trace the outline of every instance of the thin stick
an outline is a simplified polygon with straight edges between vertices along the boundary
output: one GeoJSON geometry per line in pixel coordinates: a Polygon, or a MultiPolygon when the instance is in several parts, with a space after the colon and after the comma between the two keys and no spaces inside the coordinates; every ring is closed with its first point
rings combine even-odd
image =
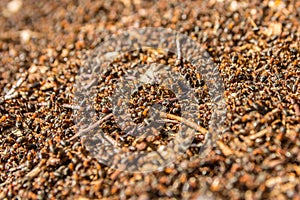
{"type": "Polygon", "coordinates": [[[90,126],[86,128],[79,130],[75,135],[68,139],[68,141],[72,141],[73,140],[77,137],[80,136],[85,133],[90,131],[91,130],[95,128],[105,121],[106,120],[107,120],[113,116],[113,113],[111,113],[107,115],[102,118],[90,126]]]}
{"type": "MultiPolygon", "coordinates": [[[[71,109],[75,110],[79,110],[84,108],[78,105],[65,104],[67,103],[63,104],[62,103],[62,107],[71,109]]],[[[49,104],[46,102],[40,102],[36,104],[39,106],[46,106],[49,104]]]]}
{"type": "Polygon", "coordinates": [[[120,146],[119,145],[116,140],[111,137],[111,136],[107,134],[103,134],[104,138],[110,143],[116,147],[120,146]]]}
{"type": "Polygon", "coordinates": [[[23,75],[16,83],[16,84],[12,86],[12,87],[7,93],[4,97],[5,100],[8,100],[13,98],[17,96],[18,94],[16,91],[16,89],[20,87],[25,80],[26,79],[26,75],[25,78],[23,75]]]}
{"type": "MultiPolygon", "coordinates": [[[[196,130],[201,134],[205,134],[209,131],[208,130],[197,124],[182,117],[167,113],[161,112],[160,111],[160,116],[164,118],[168,118],[169,119],[178,121],[183,123],[192,128],[196,130]]],[[[90,131],[98,126],[106,120],[107,120],[113,116],[113,113],[110,113],[90,126],[86,128],[79,130],[75,135],[68,139],[68,141],[72,141],[73,140],[77,137],[80,136],[85,133],[90,131]]],[[[115,145],[117,145],[117,144],[114,140],[114,139],[109,136],[105,138],[115,145]]]]}
{"type": "Polygon", "coordinates": [[[266,128],[258,132],[247,137],[248,139],[253,140],[257,139],[258,138],[263,136],[271,130],[270,128],[266,128]]]}
{"type": "Polygon", "coordinates": [[[161,103],[166,100],[166,101],[173,102],[179,99],[175,97],[174,98],[170,98],[162,99],[154,102],[157,104],[161,103]]]}
{"type": "Polygon", "coordinates": [[[180,66],[182,63],[182,54],[180,41],[178,33],[176,36],[176,42],[177,54],[177,58],[180,62],[180,66]]]}
{"type": "Polygon", "coordinates": [[[162,120],[157,120],[157,122],[162,123],[180,123],[176,120],[166,119],[160,119],[162,120]]]}
{"type": "Polygon", "coordinates": [[[193,122],[179,116],[174,115],[169,113],[160,112],[160,116],[164,118],[167,118],[172,120],[176,120],[183,123],[192,128],[196,130],[202,134],[204,134],[208,132],[208,130],[197,124],[193,122]]]}
{"type": "Polygon", "coordinates": [[[97,84],[97,79],[95,78],[91,81],[89,81],[91,82],[83,86],[83,89],[87,90],[94,85],[95,85],[96,82],[97,84]]]}
{"type": "Polygon", "coordinates": [[[75,110],[81,110],[79,109],[84,108],[77,105],[65,104],[61,105],[65,108],[67,108],[75,110]]]}
{"type": "Polygon", "coordinates": [[[251,24],[255,29],[257,26],[253,19],[250,17],[249,20],[251,24]]]}

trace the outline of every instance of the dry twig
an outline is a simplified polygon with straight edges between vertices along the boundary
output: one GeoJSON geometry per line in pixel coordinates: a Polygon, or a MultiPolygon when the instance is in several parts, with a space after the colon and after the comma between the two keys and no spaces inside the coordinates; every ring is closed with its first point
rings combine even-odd
{"type": "Polygon", "coordinates": [[[169,113],[160,112],[161,117],[166,118],[173,120],[175,120],[181,122],[190,127],[196,130],[202,134],[204,134],[208,132],[208,130],[200,126],[193,122],[179,116],[174,115],[169,113]]]}

